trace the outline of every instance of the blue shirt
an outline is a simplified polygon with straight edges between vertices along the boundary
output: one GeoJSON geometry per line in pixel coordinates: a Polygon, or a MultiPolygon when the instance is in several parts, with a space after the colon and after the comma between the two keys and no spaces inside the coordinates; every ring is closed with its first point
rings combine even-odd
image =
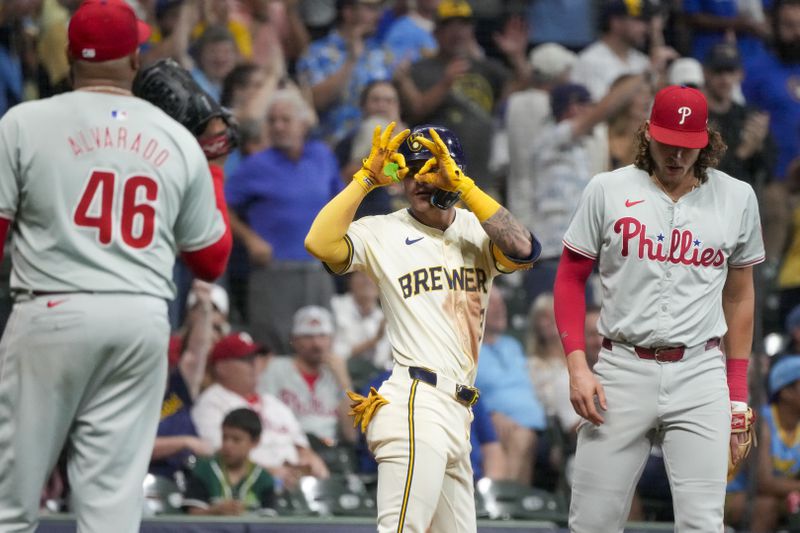
{"type": "Polygon", "coordinates": [[[538,0],[530,2],[527,14],[527,19],[529,31],[529,41],[533,43],[540,43],[555,42],[567,47],[576,49],[585,47],[596,39],[596,35],[593,18],[590,14],[593,9],[594,2],[590,0],[538,0]]]}
{"type": "MultiPolygon", "coordinates": [[[[738,15],[737,0],[683,0],[684,12],[688,15],[700,13],[732,19],[738,15]]],[[[704,62],[710,49],[716,44],[724,41],[725,32],[694,29],[693,34],[691,55],[700,62],[704,62]]],[[[764,50],[761,40],[751,35],[739,34],[736,37],[737,46],[743,61],[746,62],[758,55],[764,50]]]]}
{"type": "Polygon", "coordinates": [[[384,46],[392,51],[394,56],[398,62],[406,60],[413,62],[424,56],[430,56],[434,54],[438,48],[438,43],[431,33],[421,27],[409,16],[402,16],[397,19],[388,30],[384,40],[384,46]]]}
{"type": "Polygon", "coordinates": [[[534,387],[530,377],[522,346],[515,338],[502,334],[494,343],[483,342],[478,361],[478,370],[475,384],[480,390],[480,400],[490,412],[498,412],[507,416],[523,427],[539,430],[546,428],[546,418],[544,409],[536,396],[534,387]]]}
{"type": "Polygon", "coordinates": [[[0,46],[0,117],[12,106],[22,101],[23,81],[22,71],[20,62],[18,58],[10,53],[5,47],[0,46]]]}
{"type": "Polygon", "coordinates": [[[327,145],[319,141],[307,141],[300,159],[296,161],[290,159],[278,149],[271,148],[248,157],[225,184],[225,194],[229,206],[244,218],[253,230],[273,247],[273,259],[280,261],[314,261],[304,248],[304,239],[315,217],[325,204],[343,188],[335,157],[327,145]]]}
{"type": "Polygon", "coordinates": [[[746,65],[747,74],[742,85],[742,89],[748,104],[767,112],[770,116],[770,133],[778,148],[778,158],[775,172],[778,179],[783,181],[789,162],[800,153],[800,65],[783,65],[774,55],[765,53],[750,65],[746,65]]]}
{"type": "Polygon", "coordinates": [[[483,402],[480,399],[473,407],[473,421],[471,425],[470,439],[471,447],[470,459],[473,471],[474,480],[478,480],[484,476],[482,464],[483,459],[481,449],[482,445],[499,441],[491,418],[490,413],[483,402]]]}
{"type": "MultiPolygon", "coordinates": [[[[193,403],[186,384],[179,370],[175,369],[168,376],[167,387],[161,409],[161,416],[157,431],[157,437],[181,436],[186,435],[197,436],[197,432],[190,415],[193,403]]],[[[189,450],[183,450],[168,457],[152,461],[148,470],[155,475],[170,477],[184,465],[190,454],[189,450]]]]}
{"type": "MultiPolygon", "coordinates": [[[[356,125],[361,116],[359,105],[360,95],[364,87],[373,81],[390,79],[392,74],[392,57],[375,38],[365,40],[365,51],[358,60],[349,78],[342,97],[327,109],[320,113],[320,124],[317,133],[324,138],[332,145],[336,144],[346,133],[356,125]]],[[[327,36],[312,42],[306,54],[298,60],[296,68],[298,78],[303,80],[311,86],[321,83],[339,70],[346,61],[347,43],[335,29],[327,36]]]]}
{"type": "Polygon", "coordinates": [[[767,423],[770,433],[770,454],[772,465],[773,474],[778,477],[796,479],[800,473],[800,440],[795,435],[794,442],[789,442],[784,438],[787,438],[779,427],[779,422],[777,419],[777,407],[773,404],[768,404],[763,407],[761,413],[763,421],[767,423]]]}

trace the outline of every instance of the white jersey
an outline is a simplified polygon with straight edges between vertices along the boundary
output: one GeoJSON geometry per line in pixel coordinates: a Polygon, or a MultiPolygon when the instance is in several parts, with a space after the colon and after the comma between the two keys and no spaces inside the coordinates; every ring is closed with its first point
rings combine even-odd
{"type": "Polygon", "coordinates": [[[387,322],[387,332],[395,361],[402,365],[425,367],[461,383],[470,384],[474,383],[487,303],[492,280],[499,272],[492,253],[492,244],[477,218],[469,211],[457,208],[453,223],[444,231],[427,226],[418,221],[405,209],[386,215],[365,217],[351,223],[346,237],[351,246],[351,261],[345,271],[362,270],[369,274],[379,287],[381,303],[387,322]]]}
{"type": "Polygon", "coordinates": [[[572,68],[570,77],[573,82],[580,84],[588,89],[592,97],[593,101],[597,102],[605,96],[614,81],[620,76],[627,74],[640,74],[650,69],[650,61],[648,56],[637,50],[632,48],[628,51],[625,59],[621,58],[601,39],[590,45],[580,52],[576,62],[572,68]]]}
{"type": "Polygon", "coordinates": [[[587,185],[564,239],[564,245],[575,252],[597,260],[602,287],[602,307],[598,328],[601,334],[611,339],[642,346],[677,345],[696,346],[713,337],[721,337],[727,330],[721,302],[721,294],[729,268],[746,267],[762,262],[765,257],[757,199],[751,186],[714,169],[708,169],[706,182],[674,202],[658,187],[647,173],[633,166],[627,166],[615,171],[597,175],[587,185]]]}
{"type": "Polygon", "coordinates": [[[142,293],[170,299],[174,296],[172,269],[176,251],[195,251],[217,242],[224,232],[224,221],[216,207],[211,176],[204,156],[195,138],[182,126],[152,104],[135,97],[85,91],[77,91],[15,106],[0,121],[0,216],[13,221],[11,289],[19,290],[61,292],[78,291],[142,293]]]}

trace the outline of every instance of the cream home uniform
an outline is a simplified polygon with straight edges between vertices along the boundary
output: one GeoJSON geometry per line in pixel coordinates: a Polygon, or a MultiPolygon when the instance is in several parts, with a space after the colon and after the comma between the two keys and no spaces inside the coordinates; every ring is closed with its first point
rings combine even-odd
{"type": "Polygon", "coordinates": [[[674,203],[643,170],[630,166],[594,177],[585,190],[563,242],[566,248],[597,261],[602,287],[602,307],[598,330],[607,339],[594,370],[606,393],[608,410],[600,427],[584,422],[579,430],[569,527],[575,532],[622,531],[636,483],[642,471],[653,440],[661,441],[675,505],[676,531],[712,532],[721,530],[731,419],[724,358],[715,340],[727,332],[720,296],[729,270],[753,265],[765,260],[757,201],[751,186],[710,168],[707,181],[674,203]],[[633,347],[680,346],[686,347],[682,360],[666,363],[639,358],[633,347]]]}
{"type": "Polygon", "coordinates": [[[378,528],[379,532],[400,531],[424,533],[428,528],[438,532],[475,532],[475,514],[469,439],[471,410],[454,398],[458,384],[471,386],[474,382],[488,296],[493,279],[499,272],[492,253],[492,244],[475,216],[469,211],[456,209],[454,222],[444,232],[418,222],[406,209],[388,215],[362,218],[350,225],[346,239],[351,247],[350,262],[344,271],[363,270],[378,284],[395,365],[391,376],[378,391],[389,403],[381,407],[367,429],[367,441],[379,464],[378,499],[378,528]],[[436,373],[437,386],[412,378],[412,367],[420,367],[436,373]]]}
{"type": "Polygon", "coordinates": [[[174,296],[171,274],[176,250],[193,251],[213,244],[224,234],[224,222],[215,205],[210,170],[196,141],[187,130],[150,103],[129,96],[85,91],[78,91],[14,107],[0,121],[0,216],[13,221],[11,289],[18,295],[0,347],[0,532],[32,530],[37,515],[40,491],[66,440],[70,441],[69,474],[80,532],[138,531],[142,494],[141,484],[152,451],[165,379],[168,335],[166,300],[174,296]]]}

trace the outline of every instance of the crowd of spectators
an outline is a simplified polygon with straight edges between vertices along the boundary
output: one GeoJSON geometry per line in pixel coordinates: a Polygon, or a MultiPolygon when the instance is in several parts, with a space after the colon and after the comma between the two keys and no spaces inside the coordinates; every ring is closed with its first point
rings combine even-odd
{"type": "MultiPolygon", "coordinates": [[[[144,66],[167,56],[179,61],[207,92],[232,111],[240,126],[241,144],[225,163],[227,200],[236,246],[220,286],[193,282],[177,263],[170,368],[151,473],[181,481],[189,496],[188,511],[197,514],[239,514],[271,503],[275,492],[296,486],[302,476],[328,477],[325,449],[345,446],[361,452],[360,472],[368,474],[374,466],[346,415],[345,390],[379,385],[391,365],[391,351],[374,281],[362,273],[336,280],[304,250],[303,239],[317,211],[345,185],[368,152],[374,127],[396,120],[402,127],[434,122],[456,132],[465,150],[468,174],[527,223],[543,244],[542,259],[534,270],[502,279],[491,295],[477,379],[482,395],[473,430],[473,466],[479,475],[553,489],[567,486],[578,418],[568,401],[568,377],[553,315],[552,287],[562,236],[581,191],[594,174],[631,164],[636,156],[634,137],[647,115],[656,89],[668,83],[700,88],[708,99],[711,125],[721,132],[728,149],[718,168],[752,185],[759,196],[768,261],[757,272],[759,299],[757,331],[782,335],[775,357],[768,357],[760,342],[754,348],[764,380],[750,379],[755,398],[765,397],[758,455],[729,489],[728,523],[768,532],[800,505],[800,228],[800,0],[127,0],[155,31],[141,51],[144,66]],[[746,490],[756,491],[755,511],[747,509],[746,490]]],[[[70,89],[70,69],[65,53],[67,23],[81,0],[3,0],[0,4],[0,115],[18,102],[51,96],[70,89]]],[[[646,518],[648,501],[664,481],[657,448],[653,450],[631,518],[646,518]]],[[[385,213],[404,207],[397,186],[372,192],[357,216],[385,213]]],[[[587,355],[595,361],[600,349],[597,291],[587,290],[587,355]]],[[[66,488],[56,471],[51,487],[66,488]]]]}

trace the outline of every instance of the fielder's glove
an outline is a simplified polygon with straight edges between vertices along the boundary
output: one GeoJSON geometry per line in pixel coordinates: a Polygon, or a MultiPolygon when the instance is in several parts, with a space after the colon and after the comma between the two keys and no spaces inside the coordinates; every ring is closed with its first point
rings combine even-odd
{"type": "Polygon", "coordinates": [[[739,458],[735,463],[732,456],[729,451],[728,471],[727,479],[729,483],[736,475],[740,466],[744,463],[750,452],[751,448],[757,445],[757,439],[755,429],[755,414],[752,409],[742,402],[732,402],[732,411],[731,434],[746,434],[746,440],[739,444],[739,458]]]}
{"type": "Polygon", "coordinates": [[[223,108],[207,93],[198,85],[188,72],[172,59],[163,59],[139,71],[133,83],[133,94],[154,104],[190,131],[198,140],[207,158],[211,160],[229,154],[238,144],[238,125],[229,111],[223,108]],[[220,118],[226,126],[224,131],[205,136],[206,127],[213,118],[220,118]]]}
{"type": "Polygon", "coordinates": [[[389,185],[394,182],[399,182],[404,178],[408,171],[403,155],[396,152],[399,147],[410,132],[407,128],[393,137],[390,137],[396,125],[395,121],[391,122],[381,134],[381,126],[376,126],[373,135],[371,150],[369,156],[362,161],[362,168],[354,174],[353,178],[366,192],[370,192],[373,188],[389,185]]]}

